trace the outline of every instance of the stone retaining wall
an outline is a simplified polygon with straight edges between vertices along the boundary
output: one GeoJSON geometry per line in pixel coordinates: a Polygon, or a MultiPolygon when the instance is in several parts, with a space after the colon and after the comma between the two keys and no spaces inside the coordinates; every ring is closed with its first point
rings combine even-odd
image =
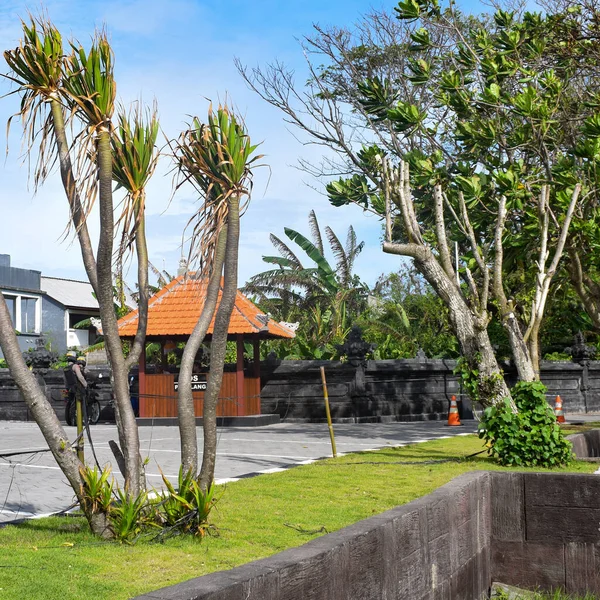
{"type": "Polygon", "coordinates": [[[540,588],[544,590],[561,587],[569,594],[587,594],[600,595],[600,477],[595,475],[533,473],[503,473],[492,476],[492,580],[521,587],[540,588]]]}
{"type": "Polygon", "coordinates": [[[589,458],[600,458],[600,429],[593,429],[593,430],[581,433],[573,434],[566,437],[573,445],[573,451],[577,457],[582,459],[589,458]]]}
{"type": "Polygon", "coordinates": [[[490,474],[481,472],[463,475],[425,497],[271,557],[224,572],[215,573],[141,596],[139,600],[268,600],[380,600],[384,598],[430,600],[446,598],[472,600],[486,597],[490,576],[490,474]]]}
{"type": "Polygon", "coordinates": [[[600,594],[600,477],[592,475],[540,473],[473,472],[462,475],[425,497],[312,541],[300,547],[227,571],[214,573],[141,596],[137,600],[382,600],[461,600],[486,599],[492,580],[517,586],[546,589],[562,587],[569,593],[600,594]]]}
{"type": "MultiPolygon", "coordinates": [[[[285,420],[325,421],[325,414],[320,367],[325,366],[332,417],[339,421],[405,421],[446,419],[451,395],[457,396],[461,418],[472,418],[471,403],[453,372],[457,362],[452,360],[430,359],[392,360],[367,361],[365,366],[356,368],[349,365],[333,361],[296,361],[262,362],[261,367],[261,405],[263,413],[275,413],[285,420]]],[[[541,378],[548,389],[548,399],[553,405],[556,395],[561,395],[566,415],[600,412],[600,361],[589,362],[585,367],[573,362],[555,362],[543,361],[541,367],[541,378]]],[[[504,368],[509,385],[516,383],[516,371],[507,363],[504,368]]]]}
{"type": "MultiPolygon", "coordinates": [[[[446,419],[451,395],[457,396],[461,418],[472,418],[471,402],[463,391],[453,371],[456,365],[454,360],[428,359],[366,361],[365,365],[356,367],[335,361],[264,361],[261,365],[261,405],[263,414],[278,414],[282,420],[325,421],[325,414],[320,367],[325,366],[332,417],[336,422],[403,421],[446,419]]],[[[541,378],[548,388],[548,399],[552,404],[559,393],[563,400],[563,407],[567,415],[600,411],[600,361],[594,361],[584,366],[570,362],[542,362],[541,378]]],[[[0,369],[0,419],[28,419],[27,410],[7,369],[0,369]]],[[[64,386],[61,372],[49,370],[44,376],[47,395],[60,410],[60,389],[64,386]]],[[[516,374],[509,365],[504,365],[507,381],[511,386],[516,380],[516,374]]],[[[108,371],[106,367],[89,367],[90,371],[104,370],[104,381],[108,384],[108,371]]],[[[101,393],[101,400],[109,401],[110,389],[101,393]]]]}

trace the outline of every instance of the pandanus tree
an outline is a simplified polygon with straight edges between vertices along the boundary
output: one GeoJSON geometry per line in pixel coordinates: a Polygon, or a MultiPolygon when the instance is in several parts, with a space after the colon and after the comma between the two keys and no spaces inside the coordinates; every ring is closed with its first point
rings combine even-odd
{"type": "MultiPolygon", "coordinates": [[[[62,180],[70,207],[70,223],[75,229],[80,242],[84,263],[94,291],[98,290],[95,262],[82,204],[73,173],[65,124],[65,110],[61,94],[64,71],[64,60],[61,34],[46,20],[32,20],[30,24],[22,23],[24,38],[16,49],[3,52],[11,72],[6,77],[18,86],[14,92],[21,94],[21,103],[18,115],[22,120],[27,148],[30,153],[38,143],[38,156],[34,176],[35,187],[42,183],[48,174],[48,166],[57,154],[62,180]]],[[[0,345],[16,383],[20,390],[52,453],[80,502],[82,501],[80,463],[70,444],[68,437],[33,373],[27,367],[21,353],[4,297],[0,292],[0,345]]],[[[105,535],[107,531],[105,517],[87,513],[91,528],[96,534],[105,535]]]]}
{"type": "Polygon", "coordinates": [[[252,169],[261,156],[254,154],[257,146],[252,144],[240,119],[225,105],[215,111],[210,106],[206,124],[196,117],[177,140],[171,144],[179,178],[178,187],[187,182],[192,184],[200,197],[200,207],[189,222],[192,232],[190,247],[190,264],[197,263],[198,269],[193,277],[207,279],[206,300],[195,328],[186,345],[182,358],[179,377],[178,408],[183,470],[196,473],[198,468],[195,417],[191,385],[191,378],[194,360],[214,316],[214,324],[211,345],[211,357],[203,408],[204,447],[202,464],[199,477],[202,489],[207,490],[213,482],[216,459],[216,407],[222,379],[230,318],[234,306],[237,289],[238,254],[240,219],[251,192],[252,169]],[[222,288],[221,299],[217,306],[219,288],[222,288]]]}
{"type": "MultiPolygon", "coordinates": [[[[143,233],[143,188],[153,168],[154,159],[145,160],[136,155],[136,147],[127,136],[131,133],[146,140],[146,149],[154,147],[156,123],[144,127],[134,120],[133,127],[121,119],[118,133],[112,124],[116,87],[113,72],[113,54],[104,32],[96,33],[88,53],[76,42],[70,43],[71,52],[65,56],[60,33],[49,21],[42,18],[23,24],[24,38],[16,49],[3,53],[11,70],[7,77],[17,85],[15,92],[21,95],[20,115],[29,152],[38,151],[35,173],[35,184],[42,184],[57,156],[63,184],[70,207],[70,225],[74,228],[79,240],[85,269],[99,303],[103,331],[112,371],[113,387],[117,408],[117,423],[124,464],[125,486],[129,493],[137,494],[143,484],[143,471],[140,458],[137,427],[130,401],[127,376],[129,368],[137,359],[142,348],[145,317],[140,317],[140,330],[128,358],[124,358],[114,307],[112,272],[115,225],[119,218],[136,240],[136,249],[142,253],[140,270],[147,262],[143,233]],[[113,161],[116,181],[131,191],[138,185],[130,201],[126,201],[121,216],[117,215],[113,203],[113,161]],[[100,235],[96,254],[87,230],[87,219],[97,197],[99,201],[100,235]],[[134,216],[128,222],[128,212],[134,216]]],[[[67,436],[30,372],[26,372],[4,301],[0,294],[0,342],[10,368],[51,449],[78,497],[81,493],[80,465],[73,458],[67,436]]],[[[107,531],[100,515],[88,515],[93,530],[104,535],[107,531]]],[[[147,288],[147,275],[142,274],[140,288],[147,288]]]]}

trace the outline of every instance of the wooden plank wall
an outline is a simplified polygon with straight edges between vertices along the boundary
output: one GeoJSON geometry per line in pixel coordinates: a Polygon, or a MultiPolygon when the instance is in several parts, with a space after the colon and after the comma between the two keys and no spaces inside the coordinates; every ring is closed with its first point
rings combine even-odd
{"type": "MultiPolygon", "coordinates": [[[[243,416],[261,414],[260,399],[260,379],[246,377],[244,383],[244,395],[243,399],[238,399],[236,387],[236,372],[225,372],[223,378],[217,408],[217,416],[243,416]]],[[[177,417],[177,394],[174,390],[175,374],[146,374],[146,398],[140,398],[140,416],[148,418],[157,417],[177,417]]],[[[195,411],[196,416],[202,416],[204,391],[193,392],[195,411]]]]}

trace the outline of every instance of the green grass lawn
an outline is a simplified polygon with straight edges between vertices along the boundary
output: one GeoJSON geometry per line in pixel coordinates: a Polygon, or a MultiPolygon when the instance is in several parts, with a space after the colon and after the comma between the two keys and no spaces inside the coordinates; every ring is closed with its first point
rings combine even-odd
{"type": "MultiPolygon", "coordinates": [[[[123,599],[215,571],[226,569],[300,545],[314,538],[422,496],[464,472],[485,469],[504,470],[482,454],[467,460],[465,456],[482,450],[482,441],[473,435],[448,439],[330,459],[278,473],[243,480],[218,488],[219,502],[211,518],[220,533],[200,541],[189,539],[174,539],[162,544],[139,543],[133,547],[99,541],[89,534],[84,519],[70,517],[54,518],[31,521],[23,525],[0,528],[0,599],[54,600],[83,599],[123,599]],[[452,462],[432,462],[451,458],[452,462]]],[[[594,472],[597,464],[576,462],[562,471],[594,472]]]]}

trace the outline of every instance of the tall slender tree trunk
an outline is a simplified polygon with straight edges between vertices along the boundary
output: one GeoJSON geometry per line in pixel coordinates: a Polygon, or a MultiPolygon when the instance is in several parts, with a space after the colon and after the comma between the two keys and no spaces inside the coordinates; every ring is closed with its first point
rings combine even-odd
{"type": "MultiPolygon", "coordinates": [[[[0,291],[0,347],[10,368],[10,372],[16,383],[34,419],[38,425],[51,452],[75,493],[81,506],[85,508],[82,498],[82,481],[79,469],[82,466],[56,414],[39,385],[34,374],[27,367],[18,344],[13,324],[3,295],[0,291]]],[[[96,514],[86,511],[86,516],[93,532],[101,537],[111,537],[112,533],[108,527],[106,516],[102,514],[96,514]]]]}
{"type": "Polygon", "coordinates": [[[50,100],[53,128],[58,151],[60,172],[63,185],[69,203],[72,222],[79,240],[84,266],[90,283],[96,294],[98,293],[98,284],[95,259],[93,249],[88,230],[86,220],[74,177],[70,155],[68,141],[66,135],[63,108],[57,96],[52,96],[50,100]]]}
{"type": "Polygon", "coordinates": [[[213,482],[216,460],[217,435],[216,416],[216,408],[222,381],[229,325],[237,292],[238,254],[240,224],[239,207],[239,197],[232,195],[228,201],[227,236],[224,264],[224,279],[222,297],[216,314],[211,346],[210,366],[206,391],[204,397],[203,427],[204,433],[204,446],[202,463],[199,480],[201,489],[206,491],[213,482]]]}
{"type": "Polygon", "coordinates": [[[105,341],[111,366],[113,390],[118,409],[119,417],[117,424],[121,426],[120,436],[126,471],[125,476],[125,488],[134,496],[139,494],[141,487],[140,483],[143,479],[142,464],[140,459],[138,430],[130,400],[128,380],[128,370],[123,355],[114,306],[114,299],[112,279],[112,269],[114,226],[112,187],[112,165],[111,134],[107,126],[98,130],[98,161],[100,232],[97,256],[98,290],[97,296],[105,341]]]}
{"type": "MultiPolygon", "coordinates": [[[[519,381],[531,382],[539,379],[539,357],[531,352],[533,348],[531,342],[533,338],[530,338],[530,342],[529,346],[525,341],[517,319],[511,310],[502,320],[504,328],[507,333],[514,363],[517,370],[519,381]]],[[[536,332],[536,344],[536,349],[538,336],[536,332]]]]}
{"type": "Polygon", "coordinates": [[[181,361],[179,377],[178,398],[178,420],[180,435],[182,468],[185,473],[192,471],[195,477],[198,471],[198,450],[196,430],[196,418],[192,391],[191,380],[195,358],[213,318],[218,298],[227,242],[227,225],[224,225],[218,237],[212,269],[206,291],[205,303],[197,323],[185,346],[181,361]]]}
{"type": "Polygon", "coordinates": [[[530,336],[528,342],[528,348],[531,359],[532,366],[534,370],[535,379],[539,379],[541,355],[540,354],[540,346],[539,339],[541,322],[536,321],[531,329],[530,336]]]}
{"type": "Polygon", "coordinates": [[[149,262],[147,244],[145,229],[145,215],[144,211],[145,203],[144,198],[140,197],[137,201],[137,206],[135,242],[138,267],[138,324],[136,334],[131,347],[130,352],[125,362],[128,370],[136,363],[137,363],[142,352],[145,352],[145,343],[148,315],[149,290],[148,269],[149,262]]]}

